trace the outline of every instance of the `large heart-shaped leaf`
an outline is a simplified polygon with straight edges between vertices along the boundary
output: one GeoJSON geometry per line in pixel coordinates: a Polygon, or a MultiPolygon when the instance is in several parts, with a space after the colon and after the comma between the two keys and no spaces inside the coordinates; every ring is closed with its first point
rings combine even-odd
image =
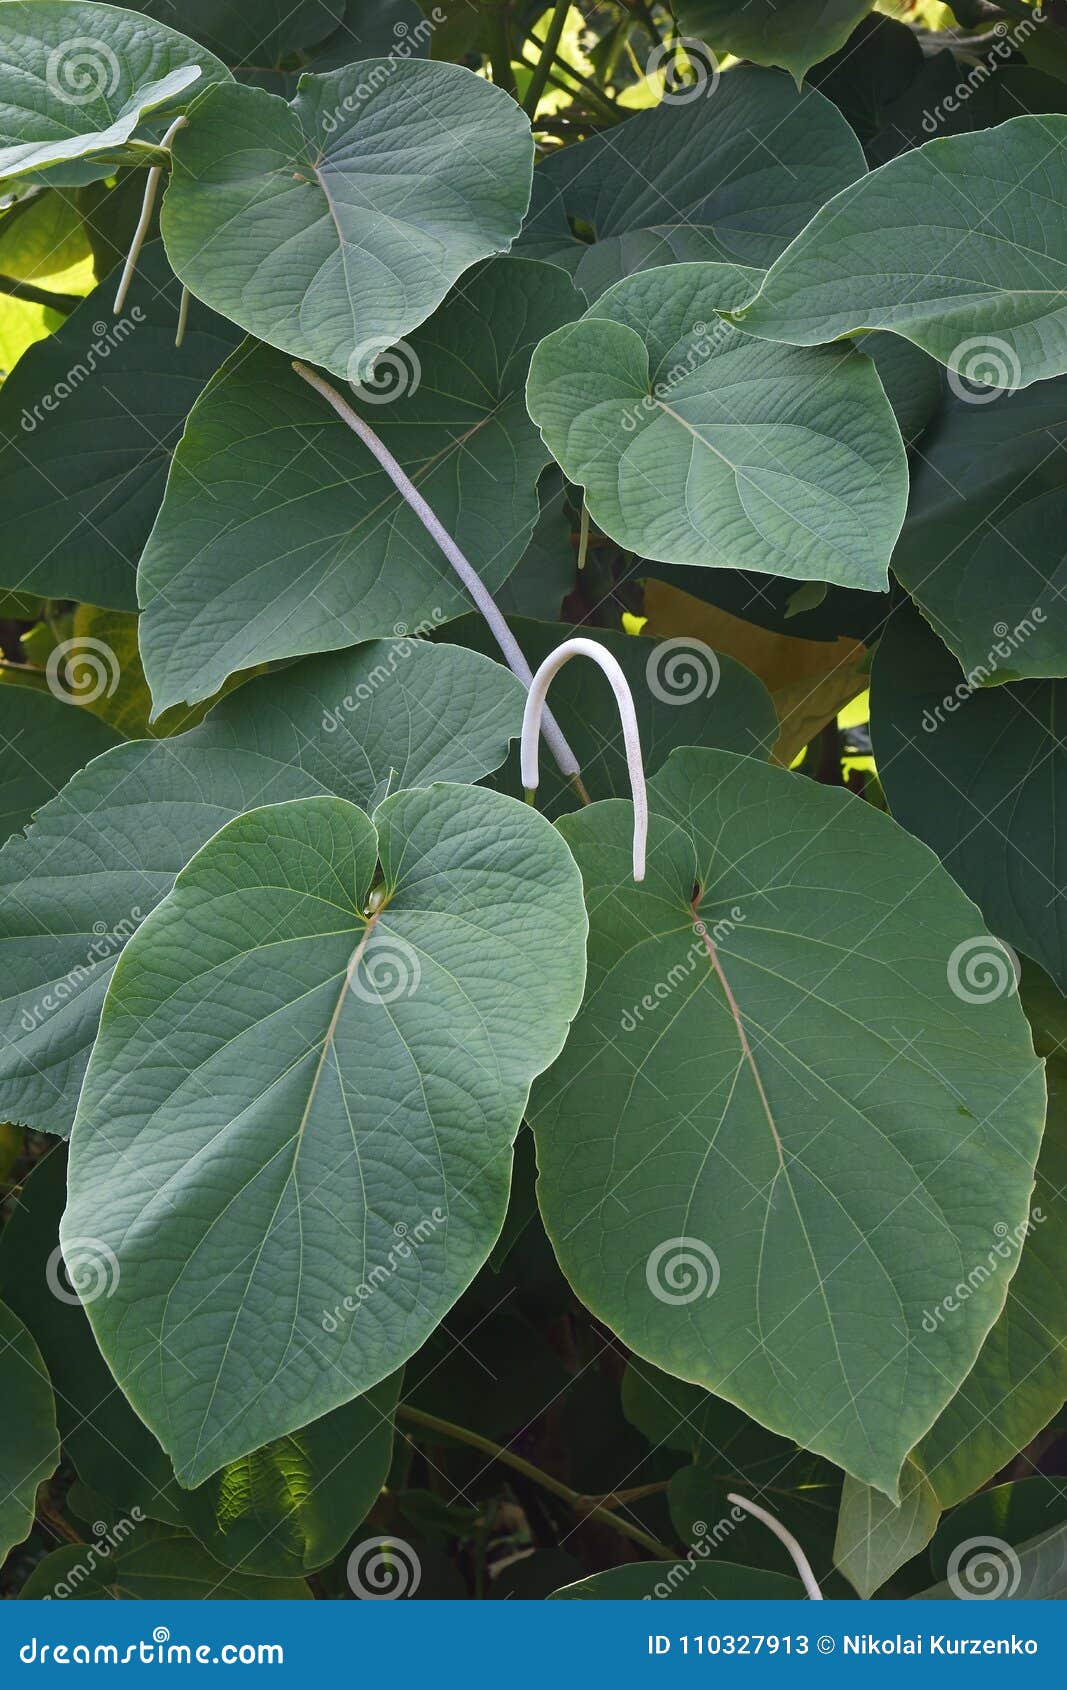
{"type": "Polygon", "coordinates": [[[1056,160],[1067,135],[1067,115],[1026,116],[984,132],[935,140],[907,152],[846,189],[823,207],[768,273],[757,300],[743,312],[745,329],[756,334],[806,347],[863,329],[886,328],[915,342],[960,376],[1001,388],[1017,388],[1067,371],[1067,191],[1056,160]]]}
{"type": "MultiPolygon", "coordinates": [[[[157,708],[211,696],[226,675],[272,657],[336,648],[362,638],[431,628],[469,608],[469,598],[433,541],[366,448],[327,404],[294,373],[287,358],[267,348],[243,347],[217,375],[194,410],[174,461],[162,510],[143,557],[139,581],[142,655],[157,708]]],[[[375,428],[491,589],[502,582],[523,554],[539,514],[537,480],[548,454],[526,412],[524,390],[531,354],[541,336],[576,315],[579,299],[565,275],[540,264],[506,258],[483,268],[410,341],[386,356],[380,392],[370,385],[349,396],[353,405],[375,428]]]]}
{"type": "Polygon", "coordinates": [[[3,1436],[0,1440],[0,1560],[27,1537],[34,1523],[37,1485],[51,1477],[59,1463],[60,1451],[52,1388],[44,1362],[30,1332],[10,1309],[0,1302],[0,1389],[5,1403],[3,1436]]]}
{"type": "Polygon", "coordinates": [[[94,290],[55,333],[29,349],[0,389],[0,494],[9,521],[3,563],[6,584],[49,596],[123,609],[136,608],[136,567],[162,498],[170,456],[192,404],[210,376],[242,337],[232,325],[194,301],[181,348],[174,345],[180,288],[171,273],[161,246],[156,242],[144,252],[121,318],[112,320],[113,277],[94,290]]]}
{"type": "Polygon", "coordinates": [[[369,815],[336,797],[269,806],[237,818],[204,846],[126,949],[116,971],[83,1089],[72,1144],[63,1250],[88,1234],[113,1252],[118,1268],[113,1294],[87,1309],[101,1348],[125,1393],[171,1455],[180,1482],[193,1485],[247,1452],[368,1390],[419,1348],[483,1263],[505,1219],[513,1143],[532,1080],[559,1052],[583,988],[585,925],[578,872],[559,834],[532,808],[483,789],[440,785],[394,794],[369,815]]]}
{"type": "Polygon", "coordinates": [[[12,684],[0,686],[0,742],[4,746],[5,776],[0,796],[0,842],[27,825],[36,811],[55,795],[87,762],[120,742],[121,736],[96,716],[35,686],[12,684]]]}
{"type": "Polygon", "coordinates": [[[522,233],[522,244],[531,243],[531,254],[566,264],[590,299],[633,270],[679,258],[730,262],[741,276],[767,268],[826,201],[866,171],[861,147],[841,115],[813,89],[798,93],[783,75],[742,67],[725,73],[715,86],[703,83],[689,99],[665,102],[592,139],[551,153],[537,168],[531,214],[522,233]],[[581,228],[583,242],[570,234],[567,220],[581,228]]]}
{"type": "Polygon", "coordinates": [[[908,470],[899,430],[872,363],[848,346],[802,352],[756,340],[715,319],[731,298],[731,276],[720,265],[684,264],[643,272],[615,285],[582,319],[551,334],[533,355],[528,392],[529,409],[564,473],[584,487],[591,516],[612,539],[650,559],[672,563],[737,568],[874,589],[886,588],[888,560],[905,514],[908,470]]]}
{"type": "Polygon", "coordinates": [[[92,763],[43,809],[25,838],[12,839],[0,854],[0,953],[4,963],[0,993],[0,1114],[60,1134],[68,1133],[111,970],[131,933],[170,888],[178,871],[210,836],[243,809],[328,790],[370,806],[391,788],[437,780],[474,781],[500,764],[521,723],[523,688],[508,671],[469,651],[403,639],[308,662],[250,683],[190,733],[164,743],[124,745],[92,763]]]}
{"type": "Polygon", "coordinates": [[[799,86],[810,67],[842,47],[857,24],[869,11],[874,0],[749,0],[739,7],[734,0],[678,0],[677,13],[681,30],[710,44],[715,49],[761,65],[778,66],[790,71],[799,86]]]}
{"type": "Polygon", "coordinates": [[[221,61],[176,30],[116,7],[77,0],[34,0],[33,5],[7,5],[0,19],[5,78],[0,104],[0,181],[46,173],[50,181],[73,185],[108,176],[117,162],[137,160],[125,145],[150,113],[174,114],[207,84],[231,78],[221,61]]]}
{"type": "MultiPolygon", "coordinates": [[[[246,1574],[274,1577],[300,1576],[327,1563],[337,1554],[372,1505],[387,1475],[393,1436],[392,1419],[401,1376],[395,1374],[369,1392],[294,1433],[251,1454],[190,1492],[177,1486],[170,1461],[115,1383],[98,1349],[85,1310],[58,1260],[58,1225],[66,1198],[66,1151],[60,1145],[37,1164],[0,1239],[0,1296],[29,1325],[53,1381],[63,1452],[85,1484],[131,1519],[146,1518],[189,1528],[215,1559],[246,1574]]],[[[82,1295],[107,1295],[112,1271],[97,1242],[85,1240],[74,1268],[82,1295]]]]}
{"type": "Polygon", "coordinates": [[[428,317],[458,277],[478,260],[507,248],[518,231],[530,197],[533,145],[528,120],[508,95],[462,67],[412,60],[377,59],[303,79],[292,105],[261,89],[234,85],[210,89],[197,106],[196,119],[175,139],[173,171],[160,218],[167,252],[177,274],[195,295],[261,339],[355,381],[368,375],[380,353],[428,317]]]}
{"type": "Polygon", "coordinates": [[[537,1087],[530,1116],[537,1138],[541,1211],[564,1272],[585,1304],[640,1355],[711,1390],[895,1499],[902,1461],[968,1372],[1006,1296],[1008,1274],[989,1277],[955,1320],[926,1331],[923,1317],[996,1238],[995,1227],[1025,1219],[1044,1114],[1044,1081],[1016,998],[974,1003],[952,990],[960,947],[985,942],[977,912],[920,845],[867,805],[787,772],[723,753],[678,751],[650,784],[649,877],[640,887],[627,882],[632,809],[620,800],[597,805],[558,823],[581,865],[590,915],[590,989],[562,1058],[537,1087]]]}
{"type": "MultiPolygon", "coordinates": [[[[1061,1289],[1067,1265],[1067,1002],[1047,977],[1028,964],[1020,991],[1039,1055],[1045,1058],[1049,1103],[1027,1232],[1021,1237],[1004,1232],[994,1240],[984,1260],[973,1264],[978,1275],[1013,1271],[1004,1309],[987,1337],[973,1369],[905,1464],[900,1507],[848,1480],[839,1536],[839,1562],[862,1595],[869,1596],[932,1537],[942,1513],[975,1493],[1051,1422],[1067,1397],[1067,1321],[1061,1289]]],[[[961,1288],[969,1296],[970,1280],[961,1288]]],[[[951,1306],[941,1318],[954,1316],[951,1306]]]]}
{"type": "Polygon", "coordinates": [[[972,690],[956,661],[913,609],[904,605],[895,612],[877,654],[872,672],[871,727],[878,767],[891,810],[901,823],[936,851],[955,880],[975,899],[993,932],[1039,962],[1063,990],[1067,990],[1067,904],[1061,890],[1067,878],[1067,755],[1059,728],[1067,702],[1067,682],[1027,681],[972,690]]]}
{"type": "Polygon", "coordinates": [[[271,67],[296,50],[317,46],[338,29],[345,10],[345,0],[263,0],[181,0],[180,15],[173,0],[141,0],[132,9],[165,20],[178,14],[185,31],[231,66],[271,67]]]}

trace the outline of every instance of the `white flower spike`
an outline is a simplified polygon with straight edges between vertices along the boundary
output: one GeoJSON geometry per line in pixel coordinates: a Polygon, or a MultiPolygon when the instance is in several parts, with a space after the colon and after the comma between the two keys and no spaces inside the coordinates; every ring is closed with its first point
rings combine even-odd
{"type": "Polygon", "coordinates": [[[542,714],[549,686],[557,671],[574,656],[585,656],[596,662],[610,681],[618,704],[634,803],[633,878],[640,883],[645,876],[648,823],[647,797],[638,725],[630,686],[619,663],[603,646],[593,640],[577,637],[560,644],[540,665],[528,691],[523,720],[521,742],[521,779],[527,794],[532,796],[538,785],[538,748],[542,714]]]}
{"type": "Polygon", "coordinates": [[[796,1538],[771,1513],[755,1503],[735,1493],[728,1493],[727,1501],[748,1512],[765,1524],[785,1546],[794,1562],[809,1599],[822,1600],[823,1596],[808,1559],[796,1538]]]}

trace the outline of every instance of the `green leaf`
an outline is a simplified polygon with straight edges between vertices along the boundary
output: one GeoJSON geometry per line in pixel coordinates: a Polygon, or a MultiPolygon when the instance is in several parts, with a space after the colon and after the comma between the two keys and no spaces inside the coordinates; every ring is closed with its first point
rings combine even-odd
{"type": "MultiPolygon", "coordinates": [[[[772,700],[761,682],[746,667],[698,640],[661,641],[611,630],[513,618],[509,625],[534,672],[557,646],[579,633],[604,647],[619,662],[633,694],[646,776],[655,772],[678,746],[699,746],[766,756],[777,738],[778,726],[772,700]]],[[[631,790],[617,703],[608,681],[595,663],[577,661],[566,664],[553,680],[550,701],[580,764],[583,784],[594,799],[629,795],[631,790]]],[[[548,755],[541,755],[537,806],[553,819],[579,804],[571,784],[561,776],[548,755]]],[[[499,659],[498,649],[483,619],[470,615],[448,628],[449,636],[499,659]]],[[[516,797],[524,796],[517,747],[492,780],[492,784],[516,797]]]]}
{"type": "MultiPolygon", "coordinates": [[[[961,621],[969,611],[960,587],[976,555],[991,557],[998,552],[998,538],[1018,507],[1063,484],[1060,444],[1067,439],[1067,378],[1058,378],[1015,393],[973,386],[947,390],[914,462],[908,514],[892,560],[893,572],[921,606],[925,616],[962,659],[961,621]]],[[[1035,576],[1016,555],[1000,580],[1006,610],[987,619],[988,631],[980,658],[992,679],[1011,679],[1011,666],[1025,660],[1025,648],[1016,656],[999,657],[992,625],[998,620],[1017,621],[1006,613],[1019,591],[1027,598],[1035,576]]]]}
{"type": "Polygon", "coordinates": [[[870,1598],[896,1571],[924,1548],[935,1531],[942,1507],[926,1475],[909,1459],[905,1463],[900,1476],[901,1504],[896,1506],[886,1495],[845,1475],[834,1552],[835,1562],[862,1598],[870,1598]]]}
{"type": "Polygon", "coordinates": [[[0,841],[23,829],[35,814],[86,763],[119,742],[121,735],[90,713],[52,695],[49,691],[26,685],[0,685],[0,742],[4,747],[5,778],[0,793],[0,841]]]}
{"type": "Polygon", "coordinates": [[[842,47],[859,21],[868,13],[874,0],[750,0],[740,8],[731,0],[678,0],[677,15],[682,31],[711,45],[717,51],[761,64],[788,69],[799,87],[810,67],[842,47]]]}
{"type": "Polygon", "coordinates": [[[0,1387],[4,1402],[3,1436],[0,1440],[0,1561],[30,1534],[34,1520],[37,1486],[52,1476],[59,1463],[60,1451],[52,1387],[39,1350],[20,1319],[0,1303],[0,1387]]]}
{"type": "Polygon", "coordinates": [[[676,256],[728,262],[742,275],[746,267],[766,270],[826,201],[866,171],[860,145],[840,114],[814,90],[798,93],[782,75],[743,67],[725,72],[712,94],[681,102],[666,101],[583,143],[559,149],[536,168],[532,213],[522,233],[520,248],[531,242],[531,257],[551,257],[572,269],[577,283],[591,299],[636,267],[667,262],[677,244],[676,256]],[[568,220],[592,236],[592,248],[568,236],[568,220]]]}
{"type": "Polygon", "coordinates": [[[180,13],[173,0],[142,0],[131,9],[151,17],[168,18],[179,14],[185,31],[230,65],[272,66],[296,50],[316,46],[337,30],[345,10],[345,0],[276,0],[181,0],[180,13]]]}
{"type": "Polygon", "coordinates": [[[0,273],[18,280],[43,281],[82,262],[90,256],[89,241],[73,195],[49,189],[30,188],[0,219],[0,273]]]}
{"type": "Polygon", "coordinates": [[[942,1522],[930,1545],[930,1561],[936,1577],[947,1577],[953,1552],[966,1539],[996,1537],[1008,1545],[1020,1544],[1067,1522],[1067,1500],[1061,1480],[1056,1476],[1035,1475],[1029,1478],[994,1486],[962,1503],[942,1522]]]}
{"type": "MultiPolygon", "coordinates": [[[[140,565],[141,649],[157,709],[210,696],[228,674],[269,658],[330,649],[367,637],[430,629],[470,608],[469,598],[436,545],[365,447],[330,407],[293,372],[286,357],[268,348],[244,346],[222,368],[194,408],[172,467],[164,503],[140,565]]],[[[567,278],[544,266],[506,258],[483,268],[408,342],[386,356],[380,391],[369,384],[350,397],[412,478],[490,589],[502,583],[525,551],[538,517],[537,478],[549,456],[525,411],[524,390],[531,354],[541,336],[576,315],[579,300],[567,278]]]]}
{"type": "Polygon", "coordinates": [[[484,1262],[505,1218],[513,1141],[533,1078],[558,1054],[583,990],[585,926],[578,873],[559,835],[531,808],[478,788],[441,785],[395,794],[374,815],[333,797],[271,806],[237,818],[202,849],[126,949],[116,971],[78,1108],[63,1243],[90,1233],[113,1251],[120,1270],[113,1295],[88,1305],[97,1341],[130,1400],[170,1453],[180,1482],[193,1485],[249,1451],[366,1391],[418,1349],[484,1262]],[[379,857],[383,879],[370,917],[364,914],[379,857]],[[397,1248],[400,1226],[418,1233],[418,1247],[397,1248]],[[327,1319],[340,1304],[348,1316],[332,1334],[327,1319]]]}
{"type": "Polygon", "coordinates": [[[115,7],[69,0],[36,0],[32,6],[11,7],[4,19],[5,85],[0,101],[0,182],[47,174],[49,182],[72,185],[109,176],[116,155],[136,157],[125,145],[151,113],[172,116],[208,83],[231,79],[224,65],[178,31],[115,7]]]}
{"type": "Polygon", "coordinates": [[[562,1058],[537,1087],[530,1116],[537,1141],[542,1215],[562,1268],[582,1301],[640,1355],[735,1402],[748,1414],[895,1498],[902,1461],[967,1373],[1007,1294],[1007,1274],[995,1276],[932,1338],[922,1319],[989,1243],[996,1224],[1025,1218],[1044,1115],[1044,1083],[1017,1000],[969,1003],[951,990],[951,958],[981,930],[978,914],[919,844],[866,804],[783,771],[723,753],[677,751],[650,784],[649,879],[626,884],[632,810],[619,800],[594,806],[558,824],[580,862],[590,916],[590,988],[562,1058]]]}
{"type": "MultiPolygon", "coordinates": [[[[389,1468],[399,1374],[310,1425],[243,1458],[193,1491],[180,1489],[162,1448],[119,1390],[98,1349],[84,1309],[59,1263],[58,1226],[66,1195],[66,1151],[59,1146],[37,1164],[0,1239],[0,1288],[13,1310],[29,1323],[54,1381],[64,1453],[85,1483],[108,1504],[89,1515],[90,1523],[115,1511],[128,1521],[142,1516],[190,1529],[216,1559],[245,1573],[275,1577],[299,1576],[331,1561],[372,1506],[389,1468]]],[[[76,1257],[83,1294],[107,1295],[113,1269],[97,1240],[85,1240],[76,1257]]]]}
{"type": "Polygon", "coordinates": [[[705,1564],[691,1556],[675,1563],[659,1562],[634,1563],[615,1567],[554,1591],[548,1600],[638,1600],[647,1599],[702,1600],[779,1600],[802,1599],[804,1592],[798,1580],[780,1574],[718,1560],[705,1564]]]}
{"type": "Polygon", "coordinates": [[[145,249],[121,318],[111,316],[116,282],[112,276],[91,293],[54,334],[30,348],[0,390],[0,494],[8,526],[3,565],[6,585],[46,595],[127,610],[136,606],[136,566],[162,499],[170,454],[196,396],[241,336],[231,325],[193,301],[182,348],[174,347],[179,292],[160,244],[145,249]]]}
{"type": "Polygon", "coordinates": [[[903,605],[895,611],[877,653],[872,672],[871,724],[875,754],[891,812],[906,827],[934,849],[956,882],[975,900],[992,931],[1039,963],[1063,989],[1067,989],[1067,905],[1060,894],[1067,873],[1067,757],[1058,726],[1067,707],[1067,685],[1058,681],[1027,681],[971,690],[956,661],[914,611],[903,605]]]}
{"type": "Polygon", "coordinates": [[[135,1525],[126,1521],[126,1534],[110,1533],[103,1551],[92,1552],[90,1545],[70,1544],[53,1551],[37,1564],[18,1596],[22,1599],[136,1600],[155,1601],[192,1600],[233,1600],[270,1601],[311,1599],[311,1592],[304,1580],[259,1578],[222,1566],[190,1535],[174,1527],[147,1521],[135,1525]]]}
{"type": "Polygon", "coordinates": [[[379,354],[430,316],[457,278],[478,260],[507,248],[517,233],[529,200],[533,146],[528,120],[507,94],[458,66],[380,58],[318,76],[306,74],[291,105],[263,90],[235,85],[211,88],[197,104],[195,120],[175,138],[173,168],[161,215],[162,233],[173,268],[194,294],[262,340],[352,380],[366,378],[379,354]]]}
{"type": "Polygon", "coordinates": [[[0,980],[0,1113],[55,1133],[68,1133],[110,974],[128,937],[171,886],[178,871],[211,835],[244,809],[328,790],[369,806],[391,789],[439,780],[475,781],[500,764],[522,723],[522,685],[499,665],[460,649],[400,639],[309,661],[254,681],[220,703],[200,728],[165,743],[120,746],[79,774],[41,813],[25,839],[12,839],[0,854],[0,980]]]}
{"type": "Polygon", "coordinates": [[[990,1540],[960,1544],[947,1581],[921,1593],[917,1600],[1061,1600],[1067,1597],[1067,1525],[1060,1524],[1020,1545],[1017,1550],[994,1536],[990,1540]]]}
{"type": "Polygon", "coordinates": [[[584,486],[591,517],[606,534],[644,557],[670,563],[736,568],[875,589],[886,588],[888,558],[905,514],[908,472],[899,430],[872,363],[848,346],[801,352],[755,340],[716,319],[716,311],[740,296],[718,265],[676,265],[630,277],[613,288],[579,321],[550,334],[533,355],[528,392],[529,409],[566,476],[584,486]]]}
{"type": "Polygon", "coordinates": [[[887,328],[922,347],[959,376],[1011,390],[1067,372],[1067,191],[1054,163],[1055,150],[1067,139],[1067,115],[1023,116],[978,134],[937,139],[904,154],[849,187],[824,206],[769,271],[758,298],[742,314],[747,332],[803,346],[820,344],[863,329],[887,328]]]}
{"type": "Polygon", "coordinates": [[[808,81],[840,110],[865,146],[885,127],[897,99],[904,95],[924,67],[924,54],[915,33],[903,23],[873,12],[862,19],[841,50],[820,62],[808,81]]]}

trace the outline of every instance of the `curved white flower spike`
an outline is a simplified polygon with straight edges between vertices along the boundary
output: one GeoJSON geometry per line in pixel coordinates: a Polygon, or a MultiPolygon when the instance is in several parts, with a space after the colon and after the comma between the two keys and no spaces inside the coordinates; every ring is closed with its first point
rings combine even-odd
{"type": "Polygon", "coordinates": [[[538,747],[542,713],[550,683],[560,668],[574,656],[589,657],[598,664],[611,683],[619,709],[634,803],[633,875],[636,882],[642,881],[645,875],[648,816],[647,798],[638,726],[632,694],[624,673],[616,659],[601,644],[589,639],[577,637],[560,644],[542,663],[533,678],[525,704],[521,742],[521,779],[526,792],[532,795],[538,785],[538,747]]]}
{"type": "Polygon", "coordinates": [[[750,1513],[767,1526],[785,1546],[792,1558],[809,1599],[816,1600],[824,1599],[807,1557],[795,1537],[770,1513],[757,1504],[735,1493],[728,1493],[726,1500],[750,1513]]]}

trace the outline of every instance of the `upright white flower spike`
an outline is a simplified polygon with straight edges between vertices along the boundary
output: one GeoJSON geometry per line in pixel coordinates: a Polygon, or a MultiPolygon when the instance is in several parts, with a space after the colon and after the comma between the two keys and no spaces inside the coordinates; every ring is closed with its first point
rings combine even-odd
{"type": "Polygon", "coordinates": [[[614,691],[619,710],[634,803],[633,878],[640,883],[645,877],[648,818],[647,796],[636,712],[629,684],[619,663],[603,646],[593,640],[577,637],[560,644],[542,663],[534,676],[527,695],[523,718],[521,742],[521,780],[526,791],[531,797],[538,787],[538,750],[541,719],[550,683],[560,668],[573,657],[584,656],[596,662],[606,675],[614,691]]]}
{"type": "Polygon", "coordinates": [[[792,1558],[809,1599],[822,1600],[823,1596],[810,1564],[798,1541],[771,1513],[755,1503],[735,1493],[728,1493],[726,1500],[751,1514],[765,1524],[784,1545],[792,1558]]]}

